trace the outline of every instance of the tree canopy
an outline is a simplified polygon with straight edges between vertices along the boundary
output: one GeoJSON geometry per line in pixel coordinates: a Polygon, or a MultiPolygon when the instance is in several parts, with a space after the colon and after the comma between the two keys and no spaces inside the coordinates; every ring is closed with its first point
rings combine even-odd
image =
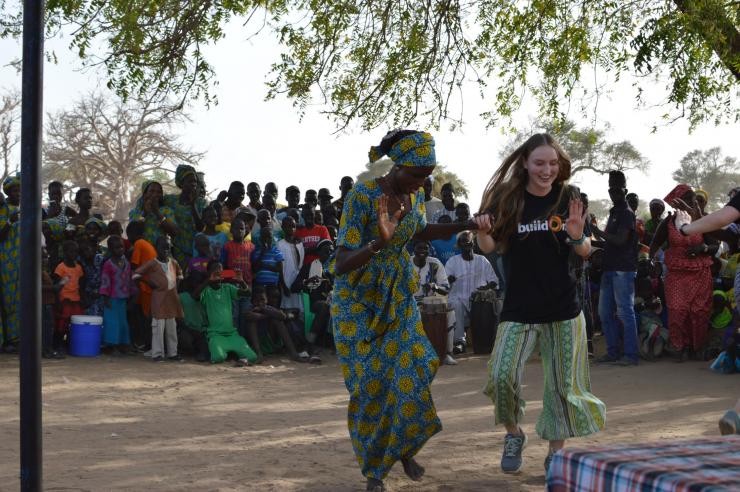
{"type": "MultiPolygon", "coordinates": [[[[740,121],[737,87],[740,80],[740,2],[724,0],[597,0],[586,2],[567,0],[422,0],[415,2],[387,0],[232,0],[221,2],[206,0],[48,0],[48,34],[70,33],[72,45],[86,65],[104,65],[109,87],[122,96],[196,97],[210,102],[215,73],[203,50],[223,38],[225,23],[236,17],[252,32],[262,29],[277,37],[284,51],[273,65],[267,96],[288,95],[301,110],[316,100],[325,104],[340,129],[356,119],[367,129],[383,124],[404,125],[412,122],[456,125],[462,121],[462,87],[467,81],[478,85],[483,102],[474,105],[489,125],[511,116],[528,92],[538,101],[543,116],[561,120],[573,101],[588,106],[609,84],[628,73],[636,73],[635,94],[638,104],[666,105],[665,119],[686,117],[690,123],[740,121]],[[655,81],[665,89],[659,101],[642,91],[655,81]]],[[[19,0],[0,0],[0,36],[21,36],[22,17],[19,0]]]]}
{"type": "Polygon", "coordinates": [[[181,163],[196,165],[202,154],[188,150],[170,130],[172,125],[182,122],[185,117],[180,111],[149,101],[140,101],[125,103],[118,101],[112,102],[99,95],[91,94],[77,101],[74,106],[51,115],[47,121],[45,136],[43,172],[45,181],[57,180],[68,184],[92,189],[96,200],[96,208],[106,216],[121,220],[127,220],[129,210],[141,192],[141,185],[145,179],[155,179],[165,187],[172,182],[174,167],[181,163]]]}
{"type": "Polygon", "coordinates": [[[722,155],[721,148],[716,147],[705,150],[696,149],[688,153],[681,159],[679,168],[673,172],[673,179],[679,183],[689,184],[694,190],[703,189],[709,196],[707,210],[711,211],[722,207],[728,200],[727,193],[733,188],[740,186],[740,163],[737,158],[722,155]]]}
{"type": "Polygon", "coordinates": [[[650,163],[630,141],[626,140],[613,142],[608,140],[609,127],[603,128],[590,127],[578,128],[574,121],[566,120],[560,122],[551,120],[547,121],[532,121],[530,128],[518,130],[508,142],[501,153],[503,158],[507,156],[533,134],[543,131],[553,136],[560,144],[568,154],[571,160],[571,171],[572,175],[585,171],[591,171],[601,174],[605,174],[612,170],[619,170],[625,172],[633,170],[646,171],[650,163]]]}

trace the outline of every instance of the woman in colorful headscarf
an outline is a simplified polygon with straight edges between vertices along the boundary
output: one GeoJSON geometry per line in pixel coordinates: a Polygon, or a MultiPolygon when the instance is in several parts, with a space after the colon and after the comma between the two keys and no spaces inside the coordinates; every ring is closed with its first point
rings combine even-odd
{"type": "Polygon", "coordinates": [[[164,196],[164,204],[174,212],[174,221],[177,226],[178,233],[173,240],[173,255],[177,262],[183,267],[188,264],[192,254],[195,235],[203,230],[202,213],[207,204],[205,199],[199,195],[199,185],[198,176],[193,166],[182,164],[177,167],[175,175],[175,184],[182,191],[178,194],[169,194],[164,196]]]}
{"type": "Polygon", "coordinates": [[[436,163],[433,137],[428,133],[405,130],[388,133],[379,146],[371,149],[369,156],[372,163],[387,154],[395,164],[386,176],[359,184],[346,196],[337,242],[336,275],[331,312],[336,348],[349,396],[348,423],[352,444],[363,474],[367,479],[367,490],[384,491],[383,481],[396,461],[401,460],[406,474],[413,480],[419,480],[425,470],[413,459],[427,440],[442,428],[431,397],[430,389],[439,361],[425,334],[413,295],[418,284],[406,245],[414,236],[426,239],[446,238],[465,229],[477,228],[476,223],[427,225],[424,203],[423,182],[432,173],[436,163]]]}
{"type": "Polygon", "coordinates": [[[142,196],[138,199],[134,208],[129,212],[129,221],[140,221],[145,223],[144,239],[154,245],[157,239],[163,234],[167,234],[172,237],[176,237],[178,233],[178,228],[174,220],[174,213],[172,209],[165,205],[163,197],[163,189],[160,183],[153,181],[145,181],[142,185],[142,196]]]}
{"type": "Polygon", "coordinates": [[[4,328],[0,334],[0,346],[4,343],[6,347],[15,347],[18,338],[20,297],[19,286],[20,212],[20,176],[16,174],[6,178],[2,185],[3,191],[7,197],[5,203],[0,206],[0,276],[4,314],[4,328]]]}
{"type": "MultiPolygon", "coordinates": [[[[691,353],[698,354],[704,347],[707,340],[712,304],[712,277],[711,272],[712,258],[718,249],[718,243],[700,234],[684,235],[676,228],[674,215],[670,214],[658,226],[650,247],[651,258],[667,243],[664,262],[667,268],[665,283],[665,295],[668,312],[668,326],[671,345],[678,353],[678,361],[687,361],[691,353]]],[[[665,202],[689,213],[695,221],[702,216],[693,190],[687,184],[679,184],[664,198],[665,202]]]]}

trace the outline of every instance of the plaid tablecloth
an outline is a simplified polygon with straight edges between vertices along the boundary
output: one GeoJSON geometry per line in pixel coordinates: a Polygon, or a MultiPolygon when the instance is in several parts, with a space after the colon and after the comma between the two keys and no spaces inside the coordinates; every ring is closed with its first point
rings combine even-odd
{"type": "Polygon", "coordinates": [[[740,435],[685,441],[664,441],[652,444],[601,447],[587,450],[567,449],[557,453],[553,458],[547,478],[547,490],[552,492],[571,491],[644,491],[708,492],[713,491],[740,491],[740,435]]]}

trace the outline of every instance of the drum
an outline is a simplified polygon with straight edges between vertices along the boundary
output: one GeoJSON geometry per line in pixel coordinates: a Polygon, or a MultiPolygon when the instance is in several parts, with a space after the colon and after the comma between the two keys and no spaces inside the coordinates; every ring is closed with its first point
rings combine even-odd
{"type": "Polygon", "coordinates": [[[473,350],[475,354],[491,354],[496,336],[498,321],[498,316],[500,312],[502,302],[495,290],[477,290],[471,295],[470,327],[473,350]]]}
{"type": "Polygon", "coordinates": [[[450,310],[447,305],[446,298],[430,296],[422,299],[420,305],[420,310],[423,326],[426,334],[437,354],[440,360],[443,360],[447,352],[448,326],[448,313],[450,310]]]}

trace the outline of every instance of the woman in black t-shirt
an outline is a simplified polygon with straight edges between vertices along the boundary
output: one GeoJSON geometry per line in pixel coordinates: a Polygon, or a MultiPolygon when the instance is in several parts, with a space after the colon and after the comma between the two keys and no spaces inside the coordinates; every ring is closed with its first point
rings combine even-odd
{"type": "Polygon", "coordinates": [[[484,391],[495,404],[495,423],[504,425],[507,431],[501,465],[504,472],[512,473],[520,470],[526,437],[519,425],[526,404],[521,397],[521,382],[524,365],[539,343],[543,363],[545,387],[543,409],[536,426],[537,433],[551,443],[545,466],[547,470],[553,453],[562,448],[566,439],[588,435],[603,429],[605,422],[605,405],[591,393],[585,321],[577,295],[576,280],[569,258],[572,253],[585,258],[591,250],[590,241],[584,234],[586,215],[578,190],[567,185],[572,170],[569,158],[553,138],[546,134],[535,134],[507,157],[489,182],[482,201],[481,212],[491,217],[490,227],[480,227],[478,234],[478,245],[486,253],[495,250],[504,255],[507,289],[493,353],[489,365],[489,380],[484,391]]]}

